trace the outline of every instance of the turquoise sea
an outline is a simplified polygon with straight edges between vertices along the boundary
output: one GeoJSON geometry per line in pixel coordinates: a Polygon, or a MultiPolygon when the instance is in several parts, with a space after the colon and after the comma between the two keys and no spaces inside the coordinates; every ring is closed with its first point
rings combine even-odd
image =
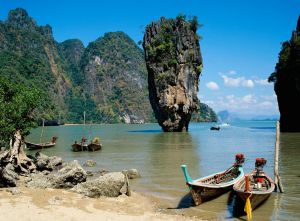
{"type": "MultiPolygon", "coordinates": [[[[188,133],[164,133],[157,124],[128,125],[124,124],[104,125],[80,125],[49,127],[45,127],[45,133],[44,140],[48,141],[54,135],[58,136],[57,146],[42,150],[44,154],[61,156],[66,161],[77,159],[82,165],[88,158],[97,161],[97,167],[91,170],[107,169],[111,171],[119,171],[124,169],[135,168],[140,171],[142,178],[131,181],[132,189],[139,192],[160,197],[168,202],[168,208],[163,209],[208,219],[227,220],[245,219],[245,216],[235,217],[233,209],[234,195],[229,192],[213,200],[196,207],[192,205],[180,166],[182,164],[187,164],[192,177],[197,178],[215,172],[224,170],[233,164],[236,153],[245,153],[246,161],[244,167],[246,173],[254,169],[255,157],[263,157],[268,160],[264,170],[273,177],[274,161],[275,129],[276,121],[241,121],[222,127],[220,131],[211,131],[210,128],[214,123],[191,123],[188,133]],[[89,139],[99,135],[104,148],[97,152],[85,152],[75,153],[71,151],[71,144],[76,140],[80,140],[84,132],[89,139]]],[[[282,133],[280,149],[280,172],[285,192],[284,194],[275,193],[261,206],[253,212],[253,220],[300,220],[300,187],[299,183],[300,177],[300,133],[282,133]]],[[[39,143],[41,128],[35,128],[26,140],[39,143]]],[[[32,155],[36,151],[26,151],[32,155]]]]}

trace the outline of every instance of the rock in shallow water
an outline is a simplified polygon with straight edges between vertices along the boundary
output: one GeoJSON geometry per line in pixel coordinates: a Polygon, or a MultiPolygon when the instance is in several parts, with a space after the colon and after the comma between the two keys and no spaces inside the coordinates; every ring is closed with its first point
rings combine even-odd
{"type": "Polygon", "coordinates": [[[94,180],[90,180],[79,184],[72,188],[71,190],[78,193],[83,194],[86,196],[95,198],[100,196],[115,197],[119,196],[122,188],[125,184],[125,177],[123,173],[119,172],[114,172],[103,175],[94,180]]]}
{"type": "Polygon", "coordinates": [[[37,170],[42,171],[46,170],[51,171],[55,169],[59,166],[62,165],[63,162],[61,158],[56,156],[52,156],[50,157],[46,155],[41,153],[42,152],[37,152],[35,156],[36,157],[35,164],[36,164],[37,170]]]}
{"type": "Polygon", "coordinates": [[[45,173],[40,173],[32,174],[31,176],[31,180],[27,180],[26,186],[32,188],[71,188],[78,184],[78,183],[85,182],[87,177],[86,173],[77,161],[76,160],[71,162],[63,164],[62,168],[56,172],[54,172],[48,175],[43,174],[45,173]]]}
{"type": "Polygon", "coordinates": [[[93,160],[87,160],[84,164],[84,166],[89,167],[95,167],[96,166],[96,162],[93,160]]]}
{"type": "Polygon", "coordinates": [[[130,179],[140,178],[141,176],[138,170],[136,169],[131,169],[127,170],[123,170],[122,173],[127,174],[127,177],[130,179]]]}
{"type": "Polygon", "coordinates": [[[85,171],[78,162],[79,161],[74,160],[74,161],[67,163],[65,163],[61,169],[55,175],[54,182],[55,188],[69,188],[74,186],[79,183],[86,181],[87,175],[85,171]]]}
{"type": "Polygon", "coordinates": [[[202,69],[202,59],[200,51],[199,41],[197,33],[197,19],[195,18],[188,22],[182,15],[174,19],[169,19],[161,18],[159,22],[154,22],[147,26],[145,32],[143,46],[145,53],[145,57],[148,73],[148,85],[150,102],[159,124],[164,131],[187,131],[189,122],[193,111],[198,109],[199,105],[199,101],[197,97],[199,77],[202,69]]]}

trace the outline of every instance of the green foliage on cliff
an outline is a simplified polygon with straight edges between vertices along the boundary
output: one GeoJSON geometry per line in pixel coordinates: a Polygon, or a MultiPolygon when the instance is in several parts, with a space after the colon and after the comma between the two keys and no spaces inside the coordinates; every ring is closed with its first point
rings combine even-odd
{"type": "Polygon", "coordinates": [[[197,35],[196,31],[199,26],[197,17],[195,16],[189,19],[184,15],[179,15],[174,19],[170,19],[162,18],[163,21],[161,27],[161,31],[154,37],[151,45],[147,45],[146,48],[149,53],[149,60],[154,60],[158,62],[164,62],[166,67],[171,67],[179,63],[176,57],[176,47],[173,45],[176,44],[176,39],[174,39],[173,30],[174,26],[180,27],[181,26],[194,31],[197,39],[201,38],[197,35]]]}
{"type": "Polygon", "coordinates": [[[83,44],[80,40],[76,39],[71,39],[63,42],[59,44],[58,45],[59,52],[62,59],[63,65],[64,63],[64,68],[70,76],[70,78],[75,85],[80,85],[84,81],[84,77],[80,67],[80,61],[84,52],[85,49],[83,44]]]}
{"type": "Polygon", "coordinates": [[[102,116],[103,121],[109,123],[118,123],[123,122],[123,117],[126,115],[131,115],[135,118],[143,120],[148,122],[152,120],[152,111],[148,100],[147,79],[147,74],[143,52],[128,35],[122,32],[110,32],[99,38],[95,41],[90,43],[87,47],[81,61],[81,66],[85,76],[87,76],[86,89],[95,88],[91,90],[86,90],[86,93],[90,95],[96,103],[100,104],[97,108],[98,114],[102,116]]]}
{"type": "MultiPolygon", "coordinates": [[[[5,77],[13,82],[21,83],[28,87],[34,87],[38,88],[42,91],[46,91],[53,100],[56,107],[51,110],[49,109],[46,117],[50,119],[55,117],[58,113],[58,109],[64,109],[64,103],[60,93],[61,90],[55,86],[58,76],[54,76],[52,68],[55,64],[56,71],[60,72],[59,62],[60,58],[55,50],[56,44],[53,40],[51,27],[47,25],[45,26],[37,26],[34,20],[30,17],[28,15],[26,11],[22,9],[11,10],[7,20],[0,23],[0,75],[5,77]]],[[[65,79],[60,80],[65,82],[65,79]]],[[[63,74],[60,75],[64,78],[63,74]]]]}
{"type": "MultiPolygon", "coordinates": [[[[64,122],[77,123],[83,123],[83,111],[86,111],[86,119],[95,123],[115,123],[124,122],[123,116],[127,115],[136,120],[145,120],[145,122],[154,122],[154,116],[148,100],[147,75],[143,52],[128,35],[122,32],[115,32],[107,33],[90,44],[85,48],[81,41],[77,39],[72,39],[59,43],[54,40],[50,25],[40,26],[22,8],[10,11],[7,21],[0,21],[0,76],[4,77],[12,84],[17,84],[25,88],[34,88],[47,94],[47,102],[52,108],[39,110],[45,119],[60,119],[64,122]]],[[[165,45],[159,45],[157,50],[163,53],[171,41],[168,37],[166,28],[166,40],[165,45]]],[[[169,66],[176,65],[177,59],[171,58],[165,65],[169,66]]]]}
{"type": "Polygon", "coordinates": [[[280,112],[280,130],[283,132],[300,132],[299,128],[300,120],[299,116],[300,110],[300,106],[296,104],[300,99],[300,16],[299,16],[296,30],[292,32],[292,36],[290,40],[283,43],[281,50],[278,57],[278,61],[276,65],[275,70],[269,77],[269,82],[274,82],[274,89],[277,96],[277,99],[280,112]]]}
{"type": "Polygon", "coordinates": [[[202,103],[200,103],[199,111],[193,113],[191,121],[194,122],[217,122],[218,120],[217,114],[215,113],[213,109],[206,104],[202,103]]]}
{"type": "Polygon", "coordinates": [[[276,82],[281,79],[285,81],[284,79],[293,79],[297,81],[300,80],[300,74],[299,76],[300,68],[300,63],[298,60],[300,45],[300,16],[299,18],[297,28],[297,30],[293,32],[292,37],[289,41],[286,41],[282,43],[282,47],[278,57],[278,62],[276,65],[275,70],[270,76],[268,79],[269,82],[276,82]]]}
{"type": "Polygon", "coordinates": [[[27,135],[30,128],[37,126],[36,124],[39,110],[44,109],[47,107],[44,94],[36,88],[32,87],[27,87],[22,84],[17,84],[10,81],[0,76],[0,141],[0,145],[7,145],[10,139],[12,139],[14,134],[17,130],[20,130],[22,135],[27,135]]]}

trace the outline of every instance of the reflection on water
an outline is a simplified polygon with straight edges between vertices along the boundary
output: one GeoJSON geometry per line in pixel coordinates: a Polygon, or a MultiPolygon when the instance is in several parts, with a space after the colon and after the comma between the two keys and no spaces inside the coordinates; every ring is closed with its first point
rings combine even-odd
{"type": "MultiPolygon", "coordinates": [[[[79,140],[83,133],[83,126],[75,126],[46,127],[46,139],[50,139],[54,135],[58,135],[59,139],[55,147],[43,150],[45,154],[62,156],[65,160],[77,159],[82,163],[88,159],[94,159],[97,163],[97,167],[91,170],[106,169],[117,171],[130,168],[136,168],[141,172],[142,178],[131,181],[132,189],[138,191],[155,195],[168,200],[168,204],[165,208],[176,208],[186,214],[198,216],[205,219],[224,219],[233,220],[245,219],[245,216],[240,216],[234,212],[235,195],[229,192],[213,200],[196,207],[192,205],[192,200],[185,182],[183,174],[180,168],[180,164],[187,164],[192,178],[198,178],[219,171],[225,170],[233,164],[235,153],[245,153],[246,161],[244,167],[246,172],[253,170],[256,157],[265,157],[268,161],[264,170],[273,177],[275,130],[275,122],[239,122],[223,128],[219,131],[209,131],[211,123],[191,124],[189,133],[163,133],[157,124],[134,125],[94,125],[86,127],[85,135],[90,139],[96,136],[100,136],[103,147],[101,151],[93,153],[89,152],[75,153],[71,151],[71,145],[75,140],[79,140]]],[[[298,208],[300,201],[298,182],[300,177],[299,153],[300,139],[300,134],[282,134],[281,138],[280,169],[283,184],[286,192],[282,194],[275,193],[261,206],[254,211],[252,220],[299,220],[300,216],[298,208]]],[[[35,142],[39,142],[40,128],[36,128],[28,139],[35,142]]]]}
{"type": "Polygon", "coordinates": [[[183,195],[185,188],[185,182],[180,169],[180,165],[186,162],[191,162],[191,169],[199,173],[198,168],[199,157],[196,153],[196,144],[189,133],[161,133],[157,134],[154,134],[146,145],[149,146],[148,158],[146,156],[144,163],[147,169],[147,174],[149,174],[149,179],[141,179],[139,185],[135,186],[139,189],[145,191],[149,191],[163,197],[174,199],[174,195],[183,195]]]}
{"type": "Polygon", "coordinates": [[[300,177],[300,133],[281,133],[280,140],[280,163],[279,161],[280,169],[280,174],[284,190],[284,194],[277,194],[274,204],[275,207],[273,217],[274,220],[300,220],[300,183],[299,185],[300,177]]]}

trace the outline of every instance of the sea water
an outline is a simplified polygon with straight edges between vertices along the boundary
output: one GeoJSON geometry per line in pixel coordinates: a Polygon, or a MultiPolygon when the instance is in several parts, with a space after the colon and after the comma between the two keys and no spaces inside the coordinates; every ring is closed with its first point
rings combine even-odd
{"type": "MultiPolygon", "coordinates": [[[[131,181],[131,189],[140,192],[158,197],[168,202],[168,210],[209,219],[233,220],[237,219],[233,210],[234,195],[229,192],[213,200],[194,207],[180,167],[181,164],[186,164],[192,178],[197,178],[227,169],[233,164],[236,153],[243,153],[246,158],[244,166],[245,173],[250,172],[254,169],[255,158],[260,156],[268,160],[264,169],[273,178],[274,165],[275,125],[276,121],[240,121],[221,128],[220,131],[211,131],[210,127],[217,124],[209,123],[190,123],[189,132],[179,133],[164,133],[157,124],[128,125],[124,124],[77,125],[52,127],[45,127],[44,141],[50,140],[52,136],[59,136],[55,147],[42,150],[46,155],[58,155],[66,161],[77,159],[82,165],[88,158],[97,161],[97,168],[85,168],[89,170],[95,170],[106,169],[110,171],[120,171],[126,169],[135,168],[140,171],[142,178],[131,181]],[[89,140],[96,136],[100,137],[103,149],[97,152],[71,152],[71,146],[75,140],[79,141],[84,134],[89,140]]],[[[300,220],[300,171],[300,133],[282,133],[280,149],[280,172],[285,194],[275,193],[261,206],[253,212],[253,220],[300,220]]],[[[35,128],[27,140],[38,143],[40,139],[41,128],[35,128]]],[[[26,151],[33,155],[36,151],[26,151]]]]}

